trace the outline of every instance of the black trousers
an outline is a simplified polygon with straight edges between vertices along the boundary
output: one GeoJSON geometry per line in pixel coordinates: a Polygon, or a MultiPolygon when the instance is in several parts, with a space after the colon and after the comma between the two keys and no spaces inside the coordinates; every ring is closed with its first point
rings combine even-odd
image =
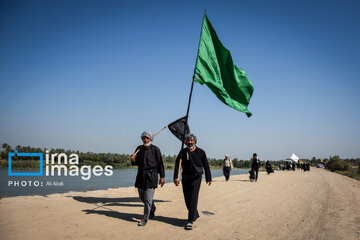
{"type": "Polygon", "coordinates": [[[254,169],[255,177],[255,181],[257,181],[258,177],[258,173],[259,169],[254,169]]]}
{"type": "Polygon", "coordinates": [[[199,214],[197,209],[199,192],[202,179],[202,177],[195,177],[197,178],[189,177],[184,177],[183,175],[182,182],[183,192],[186,205],[186,206],[188,210],[188,221],[194,222],[198,217],[199,219],[199,214]]]}
{"type": "Polygon", "coordinates": [[[224,167],[223,172],[224,175],[226,179],[226,181],[228,181],[230,176],[230,167],[224,167]]]}

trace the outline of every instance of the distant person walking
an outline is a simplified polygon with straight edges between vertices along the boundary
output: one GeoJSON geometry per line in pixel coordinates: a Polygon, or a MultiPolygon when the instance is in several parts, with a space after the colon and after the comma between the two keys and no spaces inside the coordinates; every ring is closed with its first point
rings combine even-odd
{"type": "Polygon", "coordinates": [[[157,187],[158,183],[158,174],[160,174],[160,180],[159,184],[163,187],[165,174],[163,162],[161,153],[159,148],[152,144],[153,137],[150,132],[142,132],[141,138],[144,144],[137,147],[135,153],[131,155],[131,165],[138,165],[138,172],[136,178],[135,186],[138,190],[139,196],[144,204],[144,216],[142,220],[138,223],[138,226],[146,226],[148,219],[153,219],[155,216],[155,212],[156,208],[153,201],[154,193],[157,187]]]}
{"type": "Polygon", "coordinates": [[[265,168],[267,172],[267,174],[273,173],[274,172],[271,165],[270,161],[268,160],[265,164],[265,168]]]}
{"type": "Polygon", "coordinates": [[[222,164],[223,172],[223,173],[225,177],[226,181],[228,181],[230,176],[230,172],[233,168],[233,164],[232,161],[227,154],[226,154],[222,164]]]}
{"type": "Polygon", "coordinates": [[[199,214],[197,209],[199,192],[203,174],[205,171],[205,178],[206,182],[210,187],[212,180],[211,173],[207,157],[205,151],[200,148],[196,146],[197,140],[196,135],[190,133],[185,136],[185,143],[188,147],[181,150],[177,158],[175,163],[174,178],[174,183],[177,187],[179,183],[178,173],[179,167],[183,169],[182,174],[182,185],[185,202],[186,206],[188,210],[188,221],[185,227],[186,230],[192,230],[194,227],[193,222],[199,218],[199,214]],[[180,160],[181,158],[182,160],[181,166],[179,166],[180,160]]]}
{"type": "Polygon", "coordinates": [[[260,161],[257,157],[257,155],[258,154],[254,153],[252,158],[251,161],[251,171],[252,169],[255,175],[255,181],[257,181],[258,177],[258,173],[260,166],[260,161]]]}

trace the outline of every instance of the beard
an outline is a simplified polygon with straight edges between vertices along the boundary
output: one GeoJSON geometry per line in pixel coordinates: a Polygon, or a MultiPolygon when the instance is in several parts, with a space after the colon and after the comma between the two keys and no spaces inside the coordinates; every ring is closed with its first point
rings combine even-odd
{"type": "Polygon", "coordinates": [[[143,143],[143,144],[145,147],[149,147],[152,143],[151,141],[147,143],[143,143]]]}
{"type": "Polygon", "coordinates": [[[191,150],[195,148],[197,146],[194,144],[190,144],[192,145],[188,144],[187,143],[187,147],[191,150]]]}

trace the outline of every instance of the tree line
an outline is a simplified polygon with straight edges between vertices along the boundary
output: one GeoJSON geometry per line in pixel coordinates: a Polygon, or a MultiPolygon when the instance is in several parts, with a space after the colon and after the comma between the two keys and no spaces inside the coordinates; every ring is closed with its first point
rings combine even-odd
{"type": "MultiPolygon", "coordinates": [[[[7,167],[8,153],[16,151],[20,152],[25,152],[44,153],[49,150],[49,154],[58,153],[64,153],[68,155],[75,153],[79,156],[79,164],[82,165],[111,165],[115,168],[126,168],[131,167],[130,158],[130,154],[106,153],[82,152],[73,150],[57,149],[36,148],[28,146],[22,146],[18,145],[13,149],[8,143],[2,143],[2,150],[0,154],[1,159],[0,164],[3,167],[7,167]]],[[[14,156],[14,163],[17,159],[19,161],[15,167],[24,168],[38,167],[37,158],[27,157],[21,160],[14,156]]],[[[251,163],[250,158],[247,160],[241,160],[237,158],[233,158],[233,166],[236,168],[251,168],[251,163]]],[[[163,155],[164,166],[168,169],[172,169],[176,160],[177,155],[163,155]]],[[[209,164],[212,168],[221,168],[223,160],[224,159],[208,158],[209,164]]],[[[316,166],[317,163],[327,163],[330,159],[322,159],[313,157],[312,159],[301,159],[301,160],[310,162],[311,166],[316,166]]],[[[343,161],[345,166],[358,165],[360,162],[360,158],[355,159],[342,159],[340,165],[343,161]]],[[[277,161],[271,161],[273,168],[277,168],[283,160],[279,160],[277,161]]],[[[266,160],[265,160],[260,159],[262,162],[263,167],[266,160]]],[[[338,156],[333,156],[337,159],[340,159],[338,156]]]]}

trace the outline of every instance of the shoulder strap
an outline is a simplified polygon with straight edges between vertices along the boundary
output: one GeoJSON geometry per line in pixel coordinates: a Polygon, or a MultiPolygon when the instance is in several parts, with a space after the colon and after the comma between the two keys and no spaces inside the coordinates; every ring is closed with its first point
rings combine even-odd
{"type": "Polygon", "coordinates": [[[156,149],[157,148],[153,145],[151,145],[152,153],[154,153],[156,159],[158,159],[158,155],[156,149]]]}

